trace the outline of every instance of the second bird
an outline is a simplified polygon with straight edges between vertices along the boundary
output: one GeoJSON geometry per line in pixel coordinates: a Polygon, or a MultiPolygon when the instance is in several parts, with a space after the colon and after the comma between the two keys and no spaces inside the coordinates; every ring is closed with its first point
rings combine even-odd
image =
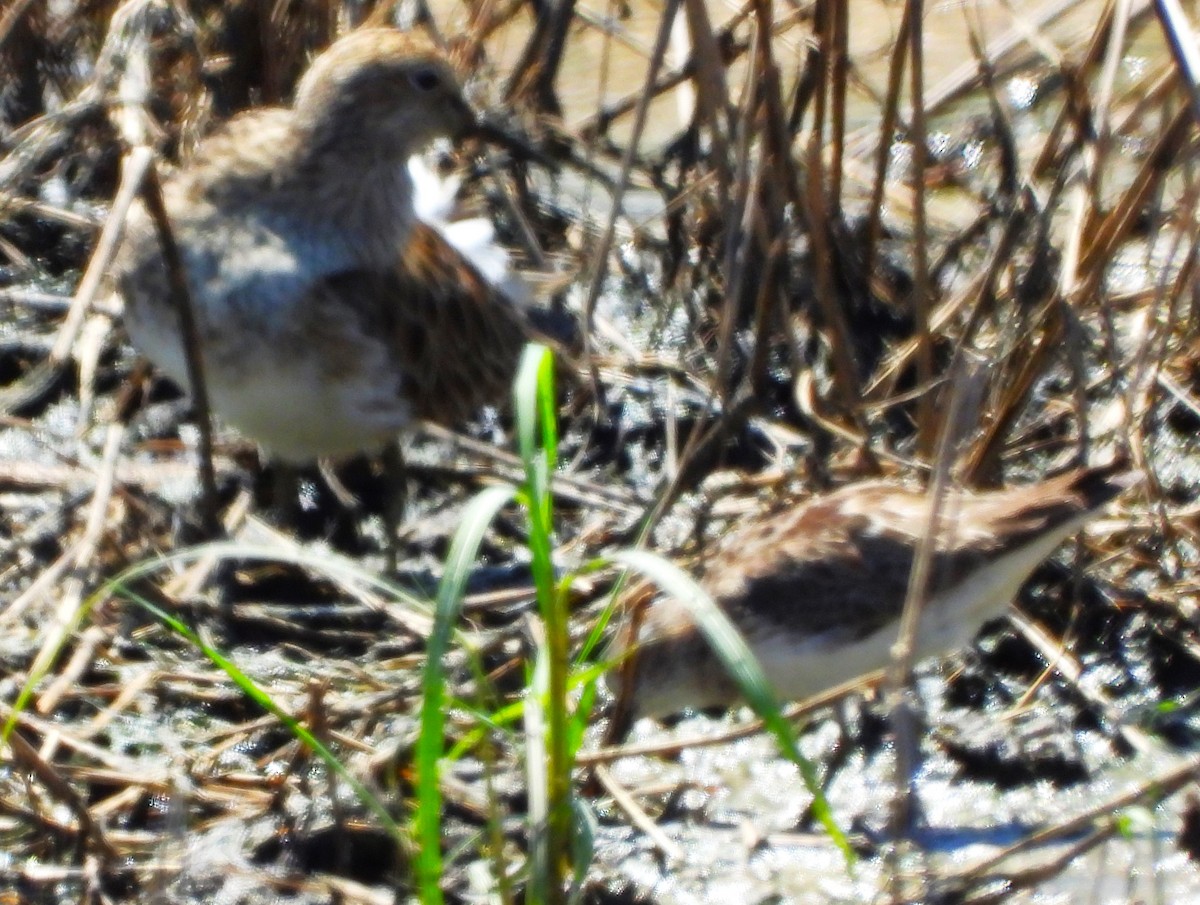
{"type": "MultiPolygon", "coordinates": [[[[930,530],[930,495],[882,481],[851,485],[778,514],[750,522],[727,535],[706,563],[702,584],[744,636],[774,688],[786,701],[809,697],[890,664],[912,571],[930,530]]],[[[985,622],[1002,614],[1038,564],[1138,478],[1119,462],[1110,466],[1078,469],[1034,485],[987,493],[947,492],[929,543],[928,579],[916,640],[916,659],[947,653],[967,643],[985,622]]],[[[739,700],[739,690],[709,646],[685,604],[671,597],[651,602],[638,626],[632,687],[627,689],[631,716],[661,716],[685,709],[732,705],[739,700]]],[[[617,653],[635,644],[631,623],[618,639],[617,653]]]]}

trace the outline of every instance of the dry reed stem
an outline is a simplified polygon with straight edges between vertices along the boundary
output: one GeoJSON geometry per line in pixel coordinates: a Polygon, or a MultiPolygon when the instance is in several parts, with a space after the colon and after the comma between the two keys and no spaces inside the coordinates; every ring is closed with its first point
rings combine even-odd
{"type": "MultiPolygon", "coordinates": [[[[838,299],[834,270],[836,264],[830,204],[826,191],[826,170],[824,158],[824,133],[827,123],[829,84],[828,62],[831,55],[831,22],[827,3],[818,6],[814,27],[819,29],[819,48],[816,62],[819,72],[806,150],[807,178],[803,196],[812,245],[816,302],[824,322],[833,359],[836,400],[846,418],[852,421],[865,438],[868,434],[860,412],[861,395],[858,364],[850,337],[850,331],[838,299]]],[[[873,455],[868,445],[862,450],[869,458],[873,455]]]]}
{"type": "Polygon", "coordinates": [[[680,861],[685,856],[682,848],[671,840],[656,824],[628,791],[617,781],[604,764],[596,764],[594,772],[601,785],[612,798],[614,803],[629,817],[634,826],[638,827],[647,836],[662,855],[672,861],[680,861]]]}
{"type": "MultiPolygon", "coordinates": [[[[8,743],[15,761],[33,774],[50,794],[69,809],[77,821],[79,834],[87,838],[95,848],[102,859],[109,862],[117,860],[121,856],[111,843],[102,827],[92,819],[86,803],[53,764],[44,759],[34,747],[26,741],[18,729],[9,734],[8,743]]],[[[67,835],[73,835],[74,828],[60,826],[55,828],[67,835]]],[[[42,821],[43,829],[51,829],[50,823],[42,821]]]]}
{"type": "MultiPolygon", "coordinates": [[[[1078,659],[1071,654],[1066,643],[1055,637],[1043,627],[1016,609],[1009,617],[1011,622],[1046,662],[1046,674],[1055,673],[1070,685],[1071,689],[1086,702],[1090,710],[1099,715],[1108,723],[1114,736],[1138,754],[1151,755],[1157,750],[1157,743],[1147,734],[1134,725],[1127,724],[1113,701],[1101,692],[1089,687],[1083,680],[1084,669],[1078,659]]],[[[1027,699],[1032,698],[1037,682],[1026,695],[1027,699]]]]}
{"type": "Polygon", "coordinates": [[[5,387],[0,394],[0,412],[8,413],[25,408],[38,400],[48,392],[72,358],[79,333],[116,253],[125,219],[150,160],[147,156],[132,162],[119,190],[83,276],[72,298],[69,310],[59,327],[50,354],[15,386],[5,387]]]}
{"type": "Polygon", "coordinates": [[[900,99],[903,75],[910,43],[912,5],[905,2],[897,31],[897,37],[890,56],[886,90],[875,154],[875,174],[868,211],[868,222],[864,255],[864,268],[869,280],[874,280],[877,247],[880,237],[889,162],[891,155],[893,139],[900,116],[900,99]]]}
{"type": "MultiPolygon", "coordinates": [[[[909,36],[910,47],[908,57],[910,81],[910,146],[912,150],[910,165],[911,188],[913,193],[913,283],[911,299],[916,345],[916,378],[918,385],[929,387],[933,379],[932,336],[929,326],[929,318],[934,302],[929,270],[929,236],[926,209],[925,178],[928,150],[925,97],[923,17],[924,13],[923,0],[908,0],[911,6],[909,36]]],[[[917,448],[922,455],[929,456],[934,451],[939,429],[935,416],[934,393],[928,392],[919,397],[917,412],[917,448]]]]}

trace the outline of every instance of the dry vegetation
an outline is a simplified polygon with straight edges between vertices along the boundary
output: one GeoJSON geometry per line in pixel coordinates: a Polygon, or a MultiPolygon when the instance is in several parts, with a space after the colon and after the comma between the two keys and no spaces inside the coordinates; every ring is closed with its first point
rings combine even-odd
{"type": "MultiPolygon", "coordinates": [[[[977,669],[949,685],[954,707],[996,707],[1062,707],[1060,733],[1086,728],[1106,741],[1112,770],[1135,756],[1145,783],[1075,809],[1034,841],[1069,840],[1033,865],[1016,859],[1029,840],[960,872],[934,870],[935,890],[978,902],[1041,882],[1124,827],[1117,809],[1157,802],[1187,784],[1197,766],[1194,693],[1200,682],[1195,596],[1200,360],[1197,355],[1196,111],[1150,6],[1090,4],[1086,34],[1033,7],[984,31],[967,11],[960,71],[932,85],[917,19],[896,13],[896,40],[860,57],[849,0],[747,5],[718,27],[700,0],[636,5],[465,1],[433,24],[458,61],[491,89],[482,98],[560,162],[558,171],[494,159],[469,184],[532,266],[562,270],[557,301],[585,325],[587,373],[565,393],[556,560],[568,567],[641,536],[671,556],[697,555],[711,526],[871,473],[919,482],[941,468],[967,487],[1026,481],[1071,463],[1128,456],[1149,480],[1061,566],[1042,569],[1031,637],[1073,639],[1052,677],[1029,651],[992,650],[983,665],[1006,671],[1002,693],[977,669]],[[1014,72],[1037,89],[1032,101],[1014,104],[1014,72]],[[685,23],[686,48],[668,41],[671,15],[685,23]],[[624,15],[651,22],[632,39],[624,15]],[[578,96],[604,97],[581,114],[578,96]],[[1135,707],[1158,715],[1134,726],[1135,707]]],[[[394,839],[312,752],[189,642],[129,601],[136,591],[226,651],[404,821],[428,611],[362,577],[380,560],[377,468],[350,464],[340,477],[362,502],[346,512],[315,477],[297,527],[273,531],[253,447],[225,433],[216,442],[217,515],[239,552],[160,560],[201,536],[195,431],[176,393],[139,375],[104,278],[125,209],[141,184],[135,146],[154,148],[153,168],[167,168],[216,123],[250,105],[285,101],[306,60],[342,30],[390,11],[371,4],[12,2],[0,12],[0,631],[0,711],[13,729],[0,753],[0,902],[387,901],[409,873],[394,839]],[[104,582],[138,562],[154,568],[119,591],[104,582]],[[370,565],[356,573],[330,549],[370,565]]],[[[448,893],[521,898],[527,835],[520,721],[486,732],[466,709],[450,712],[446,738],[466,752],[443,776],[448,893]],[[514,871],[491,888],[473,866],[514,871]]],[[[520,688],[532,631],[521,522],[502,517],[484,543],[488,566],[465,600],[473,652],[450,655],[451,690],[490,714],[520,688]]],[[[428,593],[465,498],[487,481],[520,477],[504,416],[413,443],[414,503],[404,534],[403,584],[428,593]]],[[[606,767],[620,752],[584,748],[578,791],[613,826],[631,823],[668,855],[680,847],[640,810],[678,820],[678,801],[660,790],[629,798],[606,767]]],[[[583,892],[589,902],[655,897],[620,871],[621,846],[604,846],[583,892]]],[[[1028,767],[1033,784],[1054,772],[1022,749],[994,759],[944,743],[962,769],[1028,767]]],[[[600,610],[607,579],[578,585],[578,639],[600,610]]],[[[1163,823],[1195,851],[1196,815],[1163,823]]],[[[399,12],[412,27],[431,27],[415,2],[399,12]]]]}

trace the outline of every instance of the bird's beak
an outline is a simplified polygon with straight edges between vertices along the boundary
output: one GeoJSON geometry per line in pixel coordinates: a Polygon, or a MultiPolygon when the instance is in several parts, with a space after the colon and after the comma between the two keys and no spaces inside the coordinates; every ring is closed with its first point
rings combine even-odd
{"type": "Polygon", "coordinates": [[[507,150],[518,160],[534,162],[556,170],[559,163],[546,155],[526,139],[486,119],[478,118],[468,129],[465,137],[499,146],[507,150]]]}

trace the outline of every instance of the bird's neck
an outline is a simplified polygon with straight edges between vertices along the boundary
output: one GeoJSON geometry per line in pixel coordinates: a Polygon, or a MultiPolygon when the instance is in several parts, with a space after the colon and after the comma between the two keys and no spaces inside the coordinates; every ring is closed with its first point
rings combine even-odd
{"type": "Polygon", "coordinates": [[[290,198],[288,203],[318,231],[346,244],[356,257],[384,265],[392,264],[416,217],[413,208],[413,186],[405,161],[394,156],[339,155],[334,153],[306,156],[296,161],[289,187],[281,187],[290,198]]]}

